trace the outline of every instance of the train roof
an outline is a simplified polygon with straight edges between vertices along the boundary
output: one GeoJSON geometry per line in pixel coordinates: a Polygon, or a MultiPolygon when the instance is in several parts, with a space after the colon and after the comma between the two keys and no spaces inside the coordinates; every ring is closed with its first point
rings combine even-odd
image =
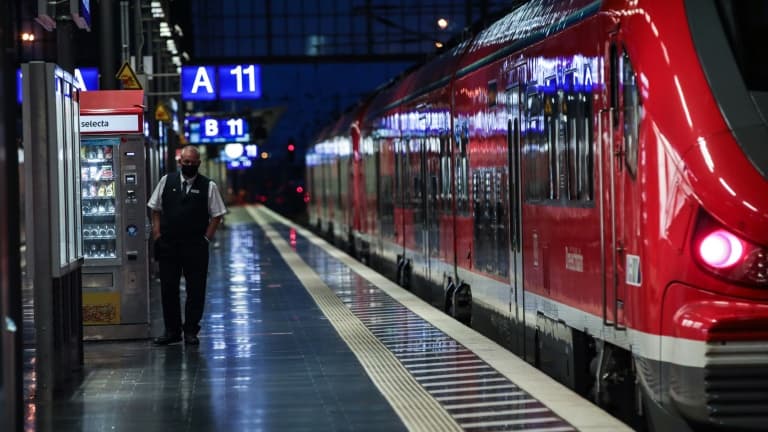
{"type": "Polygon", "coordinates": [[[473,38],[457,73],[459,77],[487,64],[505,57],[585,19],[597,13],[602,5],[602,0],[545,0],[524,3],[510,12],[481,31],[473,38]]]}
{"type": "Polygon", "coordinates": [[[545,0],[521,3],[510,12],[477,33],[475,37],[461,41],[427,62],[416,66],[408,70],[376,92],[367,110],[365,118],[369,120],[432,91],[443,88],[449,84],[454,75],[461,76],[483,65],[499,59],[597,13],[602,5],[602,0],[545,0]]]}

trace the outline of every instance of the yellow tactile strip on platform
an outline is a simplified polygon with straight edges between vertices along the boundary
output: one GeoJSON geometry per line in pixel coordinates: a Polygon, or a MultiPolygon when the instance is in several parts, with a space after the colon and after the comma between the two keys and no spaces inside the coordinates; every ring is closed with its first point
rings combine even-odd
{"type": "Polygon", "coordinates": [[[265,232],[282,257],[296,272],[298,278],[342,338],[348,345],[381,393],[390,403],[407,428],[412,431],[461,431],[460,427],[438,402],[420,385],[402,365],[392,352],[384,346],[305,262],[297,255],[280,235],[269,225],[255,208],[249,206],[248,211],[265,232]]]}

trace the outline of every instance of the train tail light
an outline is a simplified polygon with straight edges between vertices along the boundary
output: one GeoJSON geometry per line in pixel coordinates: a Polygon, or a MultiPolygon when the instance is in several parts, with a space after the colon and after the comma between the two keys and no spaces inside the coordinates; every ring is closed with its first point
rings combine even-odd
{"type": "Polygon", "coordinates": [[[768,249],[755,244],[741,238],[721,225],[705,213],[701,213],[698,221],[694,239],[694,254],[702,266],[709,271],[731,281],[753,285],[768,287],[768,249]]]}

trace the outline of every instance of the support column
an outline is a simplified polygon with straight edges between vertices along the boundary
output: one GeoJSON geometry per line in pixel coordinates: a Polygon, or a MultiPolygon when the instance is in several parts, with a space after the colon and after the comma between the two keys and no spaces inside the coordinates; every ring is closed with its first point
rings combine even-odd
{"type": "Polygon", "coordinates": [[[17,125],[19,109],[16,103],[15,82],[19,48],[18,42],[19,0],[9,0],[4,4],[3,12],[0,16],[0,45],[2,49],[0,56],[0,145],[0,363],[2,370],[0,377],[0,430],[12,432],[21,432],[23,428],[24,409],[23,397],[22,318],[21,296],[20,239],[18,147],[17,125]]]}
{"type": "Polygon", "coordinates": [[[114,23],[115,0],[101,0],[99,4],[100,12],[100,34],[101,46],[100,65],[101,77],[100,88],[104,90],[112,90],[117,89],[117,81],[115,77],[120,65],[116,61],[114,23]]]}

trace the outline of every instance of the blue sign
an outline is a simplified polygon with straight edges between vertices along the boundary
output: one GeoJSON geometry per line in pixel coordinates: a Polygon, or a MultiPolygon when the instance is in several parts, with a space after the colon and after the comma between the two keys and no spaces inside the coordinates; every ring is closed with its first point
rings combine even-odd
{"type": "Polygon", "coordinates": [[[220,99],[259,99],[261,96],[260,67],[257,65],[231,65],[227,66],[218,66],[219,90],[220,99]]]}
{"type": "Polygon", "coordinates": [[[181,77],[181,81],[182,99],[186,100],[201,101],[210,101],[217,99],[216,85],[215,87],[216,69],[214,66],[182,66],[181,77]]]}
{"type": "Polygon", "coordinates": [[[218,99],[256,99],[261,98],[260,65],[244,65],[210,66],[182,66],[181,77],[181,87],[182,99],[194,101],[209,101],[218,99]]]}
{"type": "MultiPolygon", "coordinates": [[[[86,67],[82,68],[75,68],[73,77],[75,86],[82,91],[97,90],[99,89],[99,73],[98,68],[92,67],[86,67]]],[[[16,82],[17,86],[17,101],[20,105],[22,102],[22,73],[21,69],[18,69],[16,82]]]]}
{"type": "Polygon", "coordinates": [[[240,117],[187,117],[185,120],[185,128],[188,141],[192,144],[201,144],[220,143],[249,142],[250,138],[248,122],[246,118],[240,117]]]}
{"type": "Polygon", "coordinates": [[[253,163],[249,158],[244,156],[237,159],[227,161],[227,167],[230,169],[244,169],[252,167],[253,163]]]}

